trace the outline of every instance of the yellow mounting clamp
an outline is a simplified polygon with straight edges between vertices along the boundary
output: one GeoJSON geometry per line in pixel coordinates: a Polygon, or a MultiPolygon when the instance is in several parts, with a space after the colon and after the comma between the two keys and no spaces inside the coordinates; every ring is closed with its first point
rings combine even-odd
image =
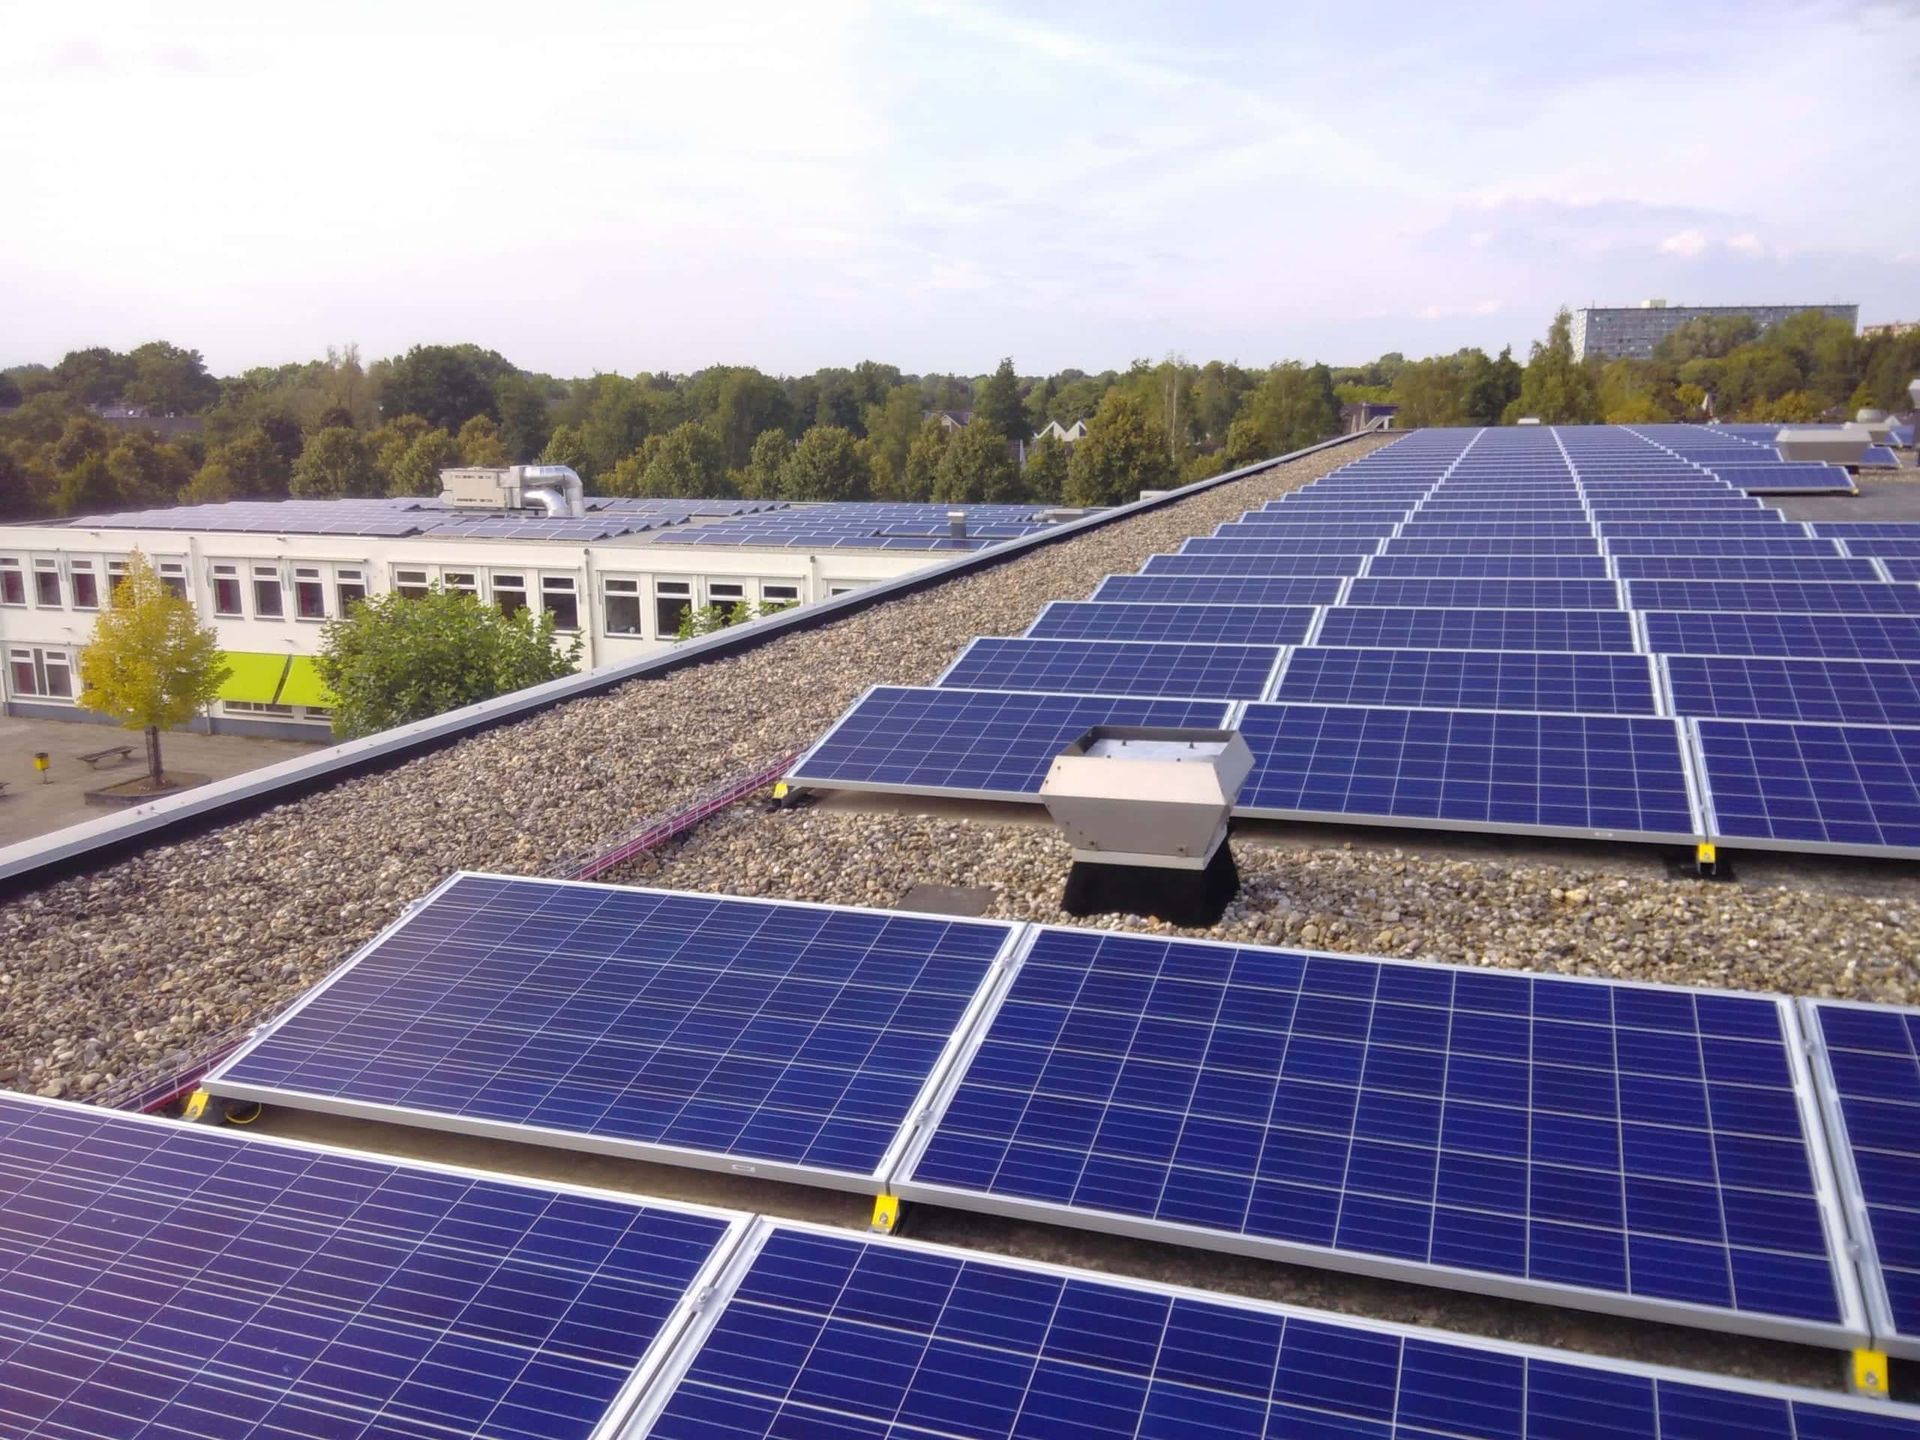
{"type": "Polygon", "coordinates": [[[1703,871],[1711,870],[1717,864],[1717,851],[1714,842],[1700,842],[1696,848],[1696,857],[1699,868],[1703,871]]]}
{"type": "Polygon", "coordinates": [[[202,1089],[195,1089],[189,1097],[183,1110],[182,1117],[186,1122],[198,1122],[204,1115],[210,1099],[207,1092],[202,1089]]]}
{"type": "Polygon", "coordinates": [[[1884,1351],[1869,1349],[1857,1349],[1852,1352],[1850,1372],[1850,1389],[1856,1394],[1884,1399],[1890,1396],[1888,1356],[1884,1351]]]}
{"type": "Polygon", "coordinates": [[[870,1222],[870,1232],[878,1234],[892,1234],[898,1222],[900,1202],[896,1196],[888,1194],[882,1194],[876,1197],[870,1222]]]}
{"type": "Polygon", "coordinates": [[[789,787],[787,781],[783,779],[775,783],[772,793],[774,799],[783,799],[789,794],[789,787]]]}

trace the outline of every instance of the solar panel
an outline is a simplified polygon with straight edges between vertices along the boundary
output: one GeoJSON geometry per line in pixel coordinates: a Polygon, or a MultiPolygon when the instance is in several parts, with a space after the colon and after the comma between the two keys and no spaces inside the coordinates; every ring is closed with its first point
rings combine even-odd
{"type": "Polygon", "coordinates": [[[1224,523],[1215,528],[1217,538],[1250,538],[1269,539],[1292,538],[1387,538],[1397,528],[1398,518],[1350,520],[1344,518],[1298,522],[1271,512],[1254,512],[1240,520],[1224,523]]]}
{"type": "Polygon", "coordinates": [[[1692,841],[1699,833],[1674,721],[1655,718],[1259,704],[1249,706],[1238,725],[1256,761],[1235,813],[1261,817],[1664,841],[1692,841]]]}
{"type": "Polygon", "coordinates": [[[1790,537],[1784,540],[1774,538],[1770,530],[1763,539],[1753,540],[1734,536],[1671,538],[1648,536],[1623,538],[1610,535],[1604,544],[1608,554],[1616,556],[1719,556],[1742,557],[1839,557],[1840,549],[1830,540],[1790,537]]]}
{"type": "Polygon", "coordinates": [[[1815,534],[1823,537],[1849,541],[1866,539],[1881,540],[1920,540],[1920,521],[1842,521],[1817,523],[1811,526],[1815,534]]]}
{"type": "Polygon", "coordinates": [[[1141,568],[1141,574],[1152,576],[1183,577],[1193,576],[1293,578],[1344,577],[1357,574],[1365,556],[1361,554],[1290,554],[1280,553],[1235,555],[1181,554],[1153,554],[1141,568]]]}
{"type": "Polygon", "coordinates": [[[1362,537],[1342,540],[1338,537],[1328,537],[1344,548],[1333,550],[1320,549],[1317,544],[1303,550],[1301,541],[1286,536],[1269,539],[1257,537],[1189,537],[1181,543],[1178,554],[1217,557],[1248,556],[1271,560],[1331,561],[1337,563],[1351,556],[1374,554],[1380,545],[1379,537],[1362,537]]]}
{"type": "Polygon", "coordinates": [[[1864,558],[1877,558],[1886,562],[1889,575],[1898,580],[1914,579],[1910,562],[1920,556],[1920,539],[1865,539],[1844,541],[1847,555],[1864,558]]]}
{"type": "Polygon", "coordinates": [[[1734,719],[1760,719],[1920,726],[1920,663],[1907,662],[1730,656],[1674,656],[1665,659],[1675,714],[1734,719]]]}
{"type": "Polygon", "coordinates": [[[1527,711],[1591,714],[1659,714],[1650,660],[1642,655],[1478,650],[1357,649],[1315,646],[1293,648],[1268,699],[1289,703],[1404,707],[1421,709],[1527,711]]]}
{"type": "Polygon", "coordinates": [[[1882,578],[1871,561],[1830,556],[1770,555],[1742,556],[1617,556],[1614,569],[1621,579],[1849,581],[1880,582],[1882,578]]]}
{"type": "Polygon", "coordinates": [[[773,1440],[773,1436],[938,1437],[996,1440],[1030,1437],[1293,1437],[1298,1440],[1441,1436],[1544,1440],[1600,1435],[1671,1440],[1914,1440],[1920,1414],[1873,1400],[1681,1372],[1331,1314],[962,1250],[784,1223],[762,1227],[743,1275],[716,1296],[671,1389],[638,1411],[639,1427],[662,1440],[773,1440]]]}
{"type": "Polygon", "coordinates": [[[1760,655],[1842,659],[1882,659],[1920,661],[1920,618],[1902,615],[1697,612],[1647,612],[1643,618],[1651,650],[1658,653],[1682,654],[1760,655]]]}
{"type": "MultiPolygon", "coordinates": [[[[1678,539],[1708,539],[1731,538],[1753,543],[1781,542],[1809,538],[1808,527],[1779,518],[1770,522],[1678,521],[1599,521],[1598,530],[1607,540],[1643,538],[1678,539]]],[[[1778,516],[1778,511],[1767,511],[1767,515],[1778,516]]]]}
{"type": "Polygon", "coordinates": [[[1123,639],[1273,645],[1297,643],[1304,638],[1317,613],[1312,607],[1114,603],[1051,601],[1025,633],[1036,638],[1123,639]]]}
{"type": "Polygon", "coordinates": [[[1629,608],[1647,610],[1768,611],[1810,613],[1920,613],[1920,586],[1877,583],[1835,582],[1732,582],[1635,580],[1625,582],[1629,608]]]}
{"type": "Polygon", "coordinates": [[[1402,536],[1409,539],[1436,538],[1591,539],[1595,533],[1592,523],[1585,519],[1575,522],[1516,523],[1503,521],[1430,521],[1418,513],[1402,527],[1402,536]]]}
{"type": "Polygon", "coordinates": [[[1090,597],[1094,601],[1197,604],[1316,605],[1331,604],[1338,599],[1347,581],[1339,577],[1227,577],[1114,575],[1104,578],[1090,597]]]}
{"type": "Polygon", "coordinates": [[[1285,1260],[1835,1345],[1865,1327],[1830,1189],[1792,1001],[1769,997],[1091,931],[1041,928],[893,1183],[899,1195],[1285,1260]]]}
{"type": "Polygon", "coordinates": [[[1218,701],[1157,700],[882,686],[869,690],[789,772],[790,783],[835,788],[1019,799],[1033,798],[1057,754],[1098,724],[1217,728],[1225,725],[1230,706],[1218,701]]]}
{"type": "Polygon", "coordinates": [[[1556,556],[1599,556],[1602,547],[1595,538],[1557,539],[1523,539],[1492,537],[1473,538],[1445,537],[1397,537],[1385,543],[1382,553],[1391,555],[1556,556]]]}
{"type": "Polygon", "coordinates": [[[1278,646],[1130,640],[1053,639],[977,637],[936,683],[948,688],[1033,691],[1055,694],[1242,699],[1262,699],[1282,651],[1278,646]]]}
{"type": "Polygon", "coordinates": [[[1565,555],[1470,555],[1388,554],[1372,558],[1365,567],[1367,576],[1397,578],[1422,577],[1439,578],[1608,579],[1608,560],[1597,554],[1565,555]]]}
{"type": "Polygon", "coordinates": [[[1753,494],[1798,493],[1855,493],[1852,478],[1843,467],[1823,464],[1782,463],[1754,465],[1715,463],[1708,468],[1720,479],[1753,494]]]}
{"type": "Polygon", "coordinates": [[[1861,1253],[1860,1270],[1876,1346],[1896,1355],[1920,1359],[1920,1009],[1812,999],[1800,1002],[1813,1053],[1817,1088],[1828,1115],[1828,1129],[1839,1184],[1861,1253]]]}
{"type": "Polygon", "coordinates": [[[1315,643],[1327,645],[1423,649],[1548,651],[1631,652],[1636,648],[1630,615],[1619,610],[1540,610],[1404,608],[1359,606],[1328,608],[1315,643]]]}
{"type": "MultiPolygon", "coordinates": [[[[1910,557],[1887,556],[1877,562],[1883,568],[1887,578],[1896,582],[1909,582],[1920,581],[1920,556],[1910,557]]],[[[1863,560],[1855,563],[1866,564],[1870,562],[1863,560]]]]}
{"type": "Polygon", "coordinates": [[[1890,727],[1702,719],[1692,721],[1705,791],[1709,835],[1724,840],[1750,841],[1767,848],[1920,856],[1920,730],[1890,727]]]}
{"type": "Polygon", "coordinates": [[[883,1170],[897,1133],[1013,928],[1002,924],[552,881],[459,874],[205,1081],[210,1093],[687,1165],[862,1188],[883,1170]]]}
{"type": "Polygon", "coordinates": [[[730,1247],[743,1218],[569,1187],[229,1133],[97,1108],[0,1093],[0,1430],[12,1436],[391,1437],[395,1440],[580,1440],[607,1435],[632,1403],[691,1292],[709,1282],[716,1249],[730,1247]]]}
{"type": "Polygon", "coordinates": [[[1476,609],[1599,609],[1618,608],[1621,593],[1613,581],[1570,581],[1363,578],[1354,580],[1343,604],[1476,609]]]}

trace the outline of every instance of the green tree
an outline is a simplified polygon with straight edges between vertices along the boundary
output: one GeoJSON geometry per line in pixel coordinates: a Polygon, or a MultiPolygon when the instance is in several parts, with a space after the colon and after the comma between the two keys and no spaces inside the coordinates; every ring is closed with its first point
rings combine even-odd
{"type": "MultiPolygon", "coordinates": [[[[224,481],[226,492],[221,498],[260,498],[286,494],[291,471],[280,450],[263,429],[256,427],[243,432],[208,453],[205,469],[217,468],[224,481]]],[[[195,476],[195,487],[201,488],[200,476],[195,476]]]]}
{"type": "Polygon", "coordinates": [[[129,556],[126,575],[114,589],[110,605],[97,618],[89,642],[79,655],[80,705],[117,720],[125,729],[145,731],[149,783],[157,788],[165,784],[160,733],[183,724],[214,699],[229,673],[215,628],[200,625],[191,605],[171,592],[137,548],[129,556]]]}
{"type": "Polygon", "coordinates": [[[548,443],[554,429],[547,393],[541,381],[517,371],[510,371],[496,377],[493,384],[494,410],[498,417],[502,444],[508,455],[517,461],[525,457],[538,455],[548,443]]]}
{"type": "Polygon", "coordinates": [[[131,357],[104,347],[93,347],[67,353],[52,369],[52,383],[75,401],[86,405],[104,405],[120,401],[126,387],[134,379],[135,367],[131,357]]]}
{"type": "Polygon", "coordinates": [[[48,458],[51,465],[58,470],[69,470],[90,456],[104,458],[114,443],[115,433],[102,423],[88,416],[82,415],[70,418],[49,451],[48,458]]]}
{"type": "Polygon", "coordinates": [[[385,481],[385,493],[391,496],[433,496],[441,493],[440,470],[461,464],[457,442],[445,429],[433,428],[419,435],[393,465],[385,481]]]}
{"type": "Polygon", "coordinates": [[[1030,445],[1023,477],[1026,490],[1034,501],[1047,504],[1058,504],[1062,501],[1068,470],[1068,447],[1051,433],[1044,434],[1030,445]]]}
{"type": "Polygon", "coordinates": [[[768,428],[757,437],[752,447],[747,464],[739,476],[739,489],[745,497],[760,499],[777,497],[780,492],[780,475],[792,453],[793,443],[784,430],[768,428]]]}
{"type": "Polygon", "coordinates": [[[959,431],[946,446],[933,480],[931,500],[944,503],[1002,503],[1019,499],[1023,493],[1018,465],[1009,453],[1009,442],[1003,433],[976,414],[975,419],[959,431]]]}
{"type": "Polygon", "coordinates": [[[1104,399],[1089,426],[1088,436],[1075,445],[1068,466],[1064,497],[1068,504],[1079,506],[1108,506],[1133,501],[1143,489],[1167,488],[1175,474],[1165,433],[1150,420],[1142,400],[1116,390],[1104,399]]]}
{"type": "Polygon", "coordinates": [[[457,443],[464,465],[478,467],[502,467],[509,463],[507,454],[494,421],[487,415],[475,414],[459,426],[457,443]]]}
{"type": "Polygon", "coordinates": [[[912,502],[924,502],[931,498],[940,466],[952,433],[937,415],[924,421],[909,448],[905,468],[888,499],[912,502]]]}
{"type": "Polygon", "coordinates": [[[836,425],[815,425],[803,435],[780,473],[780,493],[784,498],[796,500],[837,501],[866,500],[870,495],[872,469],[851,431],[836,425]]]}
{"type": "Polygon", "coordinates": [[[381,486],[389,493],[398,493],[393,490],[393,476],[414,442],[433,428],[424,418],[416,415],[401,415],[388,420],[367,436],[375,470],[381,486]]]}
{"type": "Polygon", "coordinates": [[[873,448],[876,467],[875,495],[891,498],[897,496],[903,487],[909,452],[923,422],[920,391],[917,385],[901,384],[890,389],[881,403],[868,407],[865,420],[868,438],[873,448]]]}
{"type": "Polygon", "coordinates": [[[1398,407],[1396,423],[1405,428],[1456,426],[1468,424],[1467,401],[1468,377],[1463,367],[1454,364],[1451,358],[1436,357],[1407,364],[1399,371],[1390,392],[1394,404],[1398,407]]]}
{"type": "Polygon", "coordinates": [[[728,488],[722,445],[709,425],[690,421],[665,434],[651,451],[639,480],[641,496],[695,498],[723,496],[728,488]]]}
{"type": "Polygon", "coordinates": [[[310,440],[292,469],[289,492],[296,497],[325,499],[376,495],[380,488],[371,450],[365,436],[342,425],[318,431],[310,440]]]}
{"type": "Polygon", "coordinates": [[[161,340],[138,346],[128,357],[132,372],[121,397],[127,402],[164,415],[198,414],[211,407],[219,397],[219,383],[207,373],[202,355],[196,350],[181,349],[161,340]]]}
{"type": "Polygon", "coordinates": [[[704,371],[691,388],[690,398],[708,422],[721,448],[723,469],[739,469],[746,465],[757,436],[772,428],[785,428],[791,419],[791,404],[781,383],[752,367],[725,366],[704,371]]]}
{"type": "Polygon", "coordinates": [[[998,367],[982,386],[973,408],[975,422],[983,420],[1005,437],[1014,440],[1026,440],[1032,434],[1021,393],[1020,384],[1011,358],[1003,358],[998,367]]]}
{"type": "Polygon", "coordinates": [[[1470,351],[1466,367],[1465,406],[1467,423],[1482,426],[1499,425],[1508,406],[1519,398],[1523,375],[1522,368],[1512,357],[1511,346],[1507,346],[1491,361],[1478,349],[1470,351]]]}
{"type": "Polygon", "coordinates": [[[60,514],[68,516],[102,512],[119,508],[122,500],[103,455],[87,454],[74,465],[60,472],[55,495],[55,507],[60,514]]]}
{"type": "Polygon", "coordinates": [[[119,496],[129,503],[148,505],[172,503],[193,475],[193,466],[184,453],[175,446],[156,442],[150,433],[142,430],[125,432],[105,457],[108,471],[119,496]]]}
{"type": "Polygon", "coordinates": [[[422,598],[410,599],[393,592],[354,605],[347,616],[327,623],[315,667],[333,696],[333,730],[342,739],[374,733],[570,674],[577,666],[583,641],[577,636],[563,649],[557,641],[553,614],[523,609],[510,617],[464,592],[446,592],[435,586],[422,598]]]}
{"type": "Polygon", "coordinates": [[[435,426],[454,432],[471,417],[485,415],[491,420],[498,418],[494,384],[500,376],[512,371],[511,365],[497,353],[470,344],[452,345],[415,345],[405,355],[381,362],[376,368],[382,413],[389,417],[408,413],[421,416],[435,426]]]}
{"type": "Polygon", "coordinates": [[[1229,451],[1236,465],[1287,453],[1330,437],[1339,429],[1339,413],[1330,370],[1324,365],[1305,366],[1294,361],[1272,366],[1246,396],[1235,429],[1244,423],[1237,451],[1230,430],[1229,451]]]}
{"type": "Polygon", "coordinates": [[[1546,424],[1596,424],[1601,418],[1601,407],[1592,375],[1572,356],[1570,312],[1563,307],[1557,314],[1544,341],[1534,343],[1523,374],[1520,394],[1503,418],[1510,421],[1525,417],[1534,417],[1546,424]]]}
{"type": "Polygon", "coordinates": [[[538,463],[569,466],[584,477],[590,470],[590,455],[584,437],[577,427],[563,424],[555,428],[543,447],[538,451],[538,463]]]}

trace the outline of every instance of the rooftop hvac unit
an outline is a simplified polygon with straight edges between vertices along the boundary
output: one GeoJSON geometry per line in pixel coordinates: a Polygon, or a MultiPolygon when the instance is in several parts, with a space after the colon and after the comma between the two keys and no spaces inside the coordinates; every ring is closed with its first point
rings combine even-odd
{"type": "Polygon", "coordinates": [[[1252,766],[1251,752],[1237,731],[1127,726],[1095,726],[1055,759],[1039,791],[1043,803],[1072,846],[1073,863],[1062,906],[1073,915],[1119,912],[1149,916],[1177,924],[1203,926],[1215,923],[1239,889],[1239,875],[1227,839],[1228,818],[1252,766]]]}
{"type": "Polygon", "coordinates": [[[550,516],[585,517],[584,488],[579,477],[570,467],[551,465],[500,467],[461,467],[440,470],[441,503],[457,508],[501,511],[535,507],[550,516]]]}
{"type": "Polygon", "coordinates": [[[1890,443],[1892,423],[1885,412],[1874,408],[1863,408],[1858,411],[1854,420],[1848,424],[1847,429],[1863,431],[1866,435],[1869,444],[1882,445],[1890,443]]]}
{"type": "Polygon", "coordinates": [[[1824,462],[1855,467],[1862,462],[1869,440],[1865,427],[1844,426],[1836,429],[1782,429],[1775,435],[1774,446],[1783,462],[1824,462]]]}

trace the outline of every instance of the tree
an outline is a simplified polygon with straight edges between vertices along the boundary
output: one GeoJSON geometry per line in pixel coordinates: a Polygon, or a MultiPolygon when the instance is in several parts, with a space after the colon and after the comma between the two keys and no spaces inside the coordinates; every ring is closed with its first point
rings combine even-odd
{"type": "Polygon", "coordinates": [[[137,548],[130,554],[126,575],[115,588],[110,603],[95,622],[90,641],[80,653],[81,706],[112,717],[126,729],[145,731],[149,782],[155,789],[165,784],[159,733],[183,724],[214,699],[229,673],[215,628],[199,624],[191,605],[171,592],[137,548]]]}
{"type": "Polygon", "coordinates": [[[191,477],[194,469],[186,456],[177,447],[156,442],[144,429],[124,433],[106,456],[106,466],[119,496],[127,502],[138,504],[171,504],[191,477]]]}
{"type": "Polygon", "coordinates": [[[924,421],[909,448],[905,469],[888,498],[901,501],[924,502],[931,498],[940,464],[950,440],[950,431],[938,415],[924,421]]]}
{"type": "Polygon", "coordinates": [[[68,353],[52,369],[53,385],[81,404],[102,405],[120,401],[126,387],[134,378],[135,368],[131,357],[104,347],[93,347],[68,353]]]}
{"type": "Polygon", "coordinates": [[[422,432],[393,464],[385,480],[385,493],[391,496],[432,496],[441,493],[440,470],[460,465],[460,454],[454,438],[444,429],[435,428],[422,432]]]}
{"type": "Polygon", "coordinates": [[[867,434],[873,448],[876,468],[875,494],[895,498],[902,488],[910,450],[923,422],[920,391],[916,385],[903,384],[893,387],[879,404],[868,407],[865,419],[867,434]]]}
{"type": "Polygon", "coordinates": [[[103,424],[82,414],[69,419],[57,440],[53,442],[48,455],[49,462],[58,470],[69,470],[90,456],[104,458],[114,443],[114,433],[103,424]]]}
{"type": "Polygon", "coordinates": [[[333,696],[333,730],[339,738],[352,738],[401,725],[573,673],[583,644],[577,635],[565,649],[558,644],[553,613],[522,609],[510,617],[465,592],[447,592],[434,585],[422,598],[410,599],[395,592],[365,600],[325,626],[316,669],[333,696]]]}
{"type": "Polygon", "coordinates": [[[518,371],[510,371],[497,377],[493,384],[494,408],[499,420],[501,441],[507,453],[516,460],[538,454],[549,441],[554,428],[546,392],[541,382],[518,371]]]}
{"type": "Polygon", "coordinates": [[[119,507],[121,499],[104,457],[98,454],[88,454],[60,474],[55,495],[55,506],[60,514],[70,516],[112,510],[119,507]]]}
{"type": "Polygon", "coordinates": [[[1008,440],[1003,433],[976,414],[976,418],[960,430],[947,445],[934,477],[931,499],[944,503],[998,503],[1019,499],[1022,492],[1019,469],[1009,452],[1008,440]]]}
{"type": "Polygon", "coordinates": [[[165,415],[197,414],[211,407],[219,397],[219,382],[208,374],[199,351],[182,349],[161,340],[138,346],[128,357],[132,372],[121,397],[128,403],[165,415]]]}
{"type": "Polygon", "coordinates": [[[817,425],[805,432],[780,474],[780,495],[795,500],[840,501],[863,500],[870,496],[871,466],[857,445],[855,436],[843,426],[817,425]]]}
{"type": "Polygon", "coordinates": [[[688,421],[659,438],[659,444],[651,449],[639,480],[639,495],[680,498],[718,497],[727,491],[724,457],[720,442],[709,425],[688,421]]]}
{"type": "Polygon", "coordinates": [[[485,467],[501,467],[509,464],[507,454],[494,421],[486,415],[476,414],[459,426],[457,442],[462,461],[466,466],[485,467]]]}
{"type": "Polygon", "coordinates": [[[1551,324],[1546,340],[1532,344],[1529,360],[1523,374],[1520,394],[1503,418],[1509,421],[1532,416],[1546,424],[1592,424],[1601,420],[1601,408],[1592,375],[1572,357],[1570,312],[1562,307],[1551,324]]]}
{"type": "Polygon", "coordinates": [[[1398,372],[1390,393],[1397,407],[1396,424],[1406,428],[1459,426],[1467,423],[1467,376],[1462,367],[1456,366],[1450,358],[1437,357],[1409,363],[1398,372]]]}
{"type": "MultiPolygon", "coordinates": [[[[202,472],[217,470],[217,476],[223,476],[225,493],[218,498],[256,498],[286,494],[291,471],[279,448],[263,429],[256,427],[248,430],[210,452],[202,472]]],[[[203,485],[200,475],[196,476],[192,488],[201,492],[213,487],[215,476],[203,485]]]]}
{"type": "Polygon", "coordinates": [[[1023,479],[1027,491],[1035,502],[1057,504],[1062,500],[1068,469],[1068,447],[1053,434],[1047,432],[1029,446],[1023,479]]]}
{"type": "Polygon", "coordinates": [[[393,476],[411,447],[419,438],[433,428],[422,416],[401,415],[388,420],[367,436],[375,470],[383,489],[393,494],[393,476]]]}
{"type": "Polygon", "coordinates": [[[405,355],[383,362],[378,368],[382,414],[386,415],[417,414],[439,427],[453,431],[478,414],[497,419],[494,381],[513,367],[499,354],[471,345],[415,345],[405,355]]]}
{"type": "Polygon", "coordinates": [[[1287,453],[1330,437],[1339,427],[1339,410],[1329,369],[1323,365],[1304,366],[1294,361],[1272,366],[1243,401],[1242,412],[1234,428],[1243,425],[1237,450],[1229,430],[1229,451],[1236,465],[1287,453]],[[1244,453],[1250,448],[1258,453],[1244,453]]]}
{"type": "Polygon", "coordinates": [[[749,498],[774,498],[780,494],[780,474],[792,454],[793,442],[783,430],[769,428],[757,437],[752,447],[746,467],[738,474],[741,494],[749,498]]]}
{"type": "Polygon", "coordinates": [[[1025,440],[1032,435],[1021,394],[1019,381],[1010,358],[1003,358],[994,372],[981,387],[974,409],[974,421],[984,420],[1005,437],[1012,440],[1025,440]]]}
{"type": "Polygon", "coordinates": [[[1136,499],[1141,490],[1167,487],[1175,476],[1165,433],[1149,419],[1143,401],[1116,389],[1104,399],[1089,426],[1088,436],[1073,447],[1063,496],[1068,504],[1083,506],[1115,505],[1136,499]]]}
{"type": "Polygon", "coordinates": [[[538,463],[570,467],[583,476],[588,473],[590,462],[588,449],[584,438],[577,427],[563,424],[555,428],[543,447],[538,451],[538,463]]]}
{"type": "Polygon", "coordinates": [[[365,437],[353,429],[337,426],[319,431],[310,440],[293,468],[290,480],[290,493],[296,497],[325,499],[378,494],[379,485],[370,448],[365,437]]]}
{"type": "Polygon", "coordinates": [[[785,428],[791,417],[791,405],[781,383],[752,367],[716,367],[697,378],[691,398],[708,419],[721,448],[723,468],[736,470],[746,465],[752,448],[759,435],[771,428],[785,428]],[[712,393],[711,405],[704,402],[706,394],[712,393]]]}
{"type": "Polygon", "coordinates": [[[1519,397],[1522,381],[1522,368],[1512,357],[1511,346],[1506,346],[1496,359],[1489,361],[1483,352],[1476,349],[1468,352],[1465,388],[1466,422],[1480,426],[1492,426],[1500,424],[1507,407],[1519,397]]]}

